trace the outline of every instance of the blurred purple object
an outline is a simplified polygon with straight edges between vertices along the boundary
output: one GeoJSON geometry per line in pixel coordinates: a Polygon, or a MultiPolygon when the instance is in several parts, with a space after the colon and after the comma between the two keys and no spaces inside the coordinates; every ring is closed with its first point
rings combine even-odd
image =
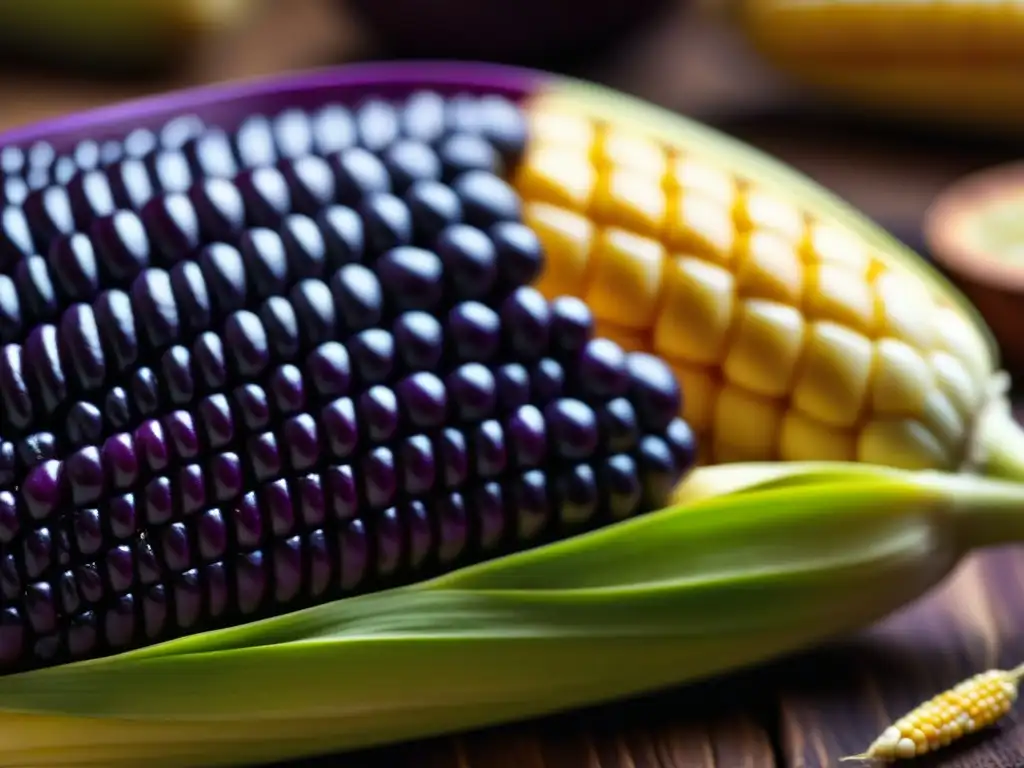
{"type": "Polygon", "coordinates": [[[391,56],[457,59],[467,59],[533,66],[551,65],[598,52],[619,42],[671,4],[669,0],[347,0],[349,6],[379,37],[391,56]]]}

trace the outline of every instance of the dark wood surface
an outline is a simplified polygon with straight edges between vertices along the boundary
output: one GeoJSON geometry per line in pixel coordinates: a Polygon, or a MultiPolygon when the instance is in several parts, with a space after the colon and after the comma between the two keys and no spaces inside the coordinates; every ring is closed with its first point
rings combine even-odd
{"type": "MultiPolygon", "coordinates": [[[[941,588],[881,624],[845,642],[734,677],[635,701],[477,733],[318,761],[309,765],[358,768],[825,768],[842,755],[861,751],[884,725],[921,700],[983,668],[1024,662],[1024,551],[1012,548],[969,558],[941,588]]],[[[919,224],[925,208],[944,186],[966,172],[1023,154],[1021,147],[993,141],[890,126],[818,104],[768,72],[737,38],[714,23],[698,22],[681,10],[646,32],[574,71],[707,121],[771,151],[830,186],[914,246],[920,246],[919,224]]],[[[0,70],[0,128],[157,90],[383,55],[370,36],[342,13],[319,0],[291,0],[273,7],[228,39],[190,53],[182,72],[159,83],[104,83],[47,74],[0,70]]],[[[965,743],[921,764],[966,768],[1016,768],[1024,765],[1024,725],[1012,717],[992,734],[965,743]]]]}

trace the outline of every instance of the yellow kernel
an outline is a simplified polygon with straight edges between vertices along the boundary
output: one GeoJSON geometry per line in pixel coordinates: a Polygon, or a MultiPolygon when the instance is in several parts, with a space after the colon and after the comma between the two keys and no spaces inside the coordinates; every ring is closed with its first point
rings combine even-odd
{"type": "Polygon", "coordinates": [[[844,428],[853,426],[857,421],[867,393],[872,364],[873,345],[866,337],[849,329],[831,322],[810,323],[802,367],[793,390],[793,403],[801,411],[830,425],[844,428]]]}
{"type": "Polygon", "coordinates": [[[809,262],[833,265],[849,269],[867,277],[872,264],[872,257],[860,239],[841,228],[815,222],[808,227],[801,249],[802,254],[809,262]]]}
{"type": "Polygon", "coordinates": [[[598,234],[591,258],[592,263],[589,284],[585,298],[595,315],[604,320],[626,328],[649,328],[653,323],[657,310],[665,260],[665,251],[659,242],[616,228],[608,228],[598,234]]]}
{"type": "Polygon", "coordinates": [[[785,407],[784,403],[759,396],[737,386],[726,385],[720,393],[717,401],[713,432],[713,451],[716,461],[762,461],[774,458],[785,407]]]}
{"type": "Polygon", "coordinates": [[[734,213],[736,224],[743,231],[754,229],[768,230],[776,233],[797,245],[803,240],[805,233],[805,219],[803,213],[796,207],[772,194],[750,186],[738,198],[734,213]]]}
{"type": "Polygon", "coordinates": [[[919,421],[904,418],[891,420],[881,419],[873,420],[864,426],[858,438],[856,460],[863,462],[911,470],[938,468],[953,470],[954,466],[953,456],[941,442],[919,421]]]}
{"type": "Polygon", "coordinates": [[[545,251],[544,267],[534,286],[548,298],[564,295],[582,296],[589,267],[590,253],[594,236],[594,226],[588,219],[579,214],[550,204],[533,202],[524,206],[524,221],[537,235],[545,251]]]}
{"type": "Polygon", "coordinates": [[[874,412],[884,414],[912,415],[922,412],[928,394],[932,389],[933,375],[929,366],[919,351],[902,341],[885,337],[875,344],[875,375],[872,382],[872,408],[874,412]]]}
{"type": "Polygon", "coordinates": [[[683,417],[697,434],[707,433],[711,428],[714,421],[717,399],[722,388],[721,383],[716,376],[714,369],[671,362],[671,367],[685,395],[683,399],[683,417]]]}
{"type": "Polygon", "coordinates": [[[810,265],[807,275],[806,310],[809,317],[818,320],[830,320],[869,336],[873,333],[875,326],[875,305],[874,296],[863,274],[840,265],[830,264],[810,265]]]}
{"type": "Polygon", "coordinates": [[[620,168],[612,168],[601,173],[591,203],[591,215],[601,223],[621,227],[649,237],[660,237],[666,215],[666,196],[658,184],[641,174],[620,168]]]}
{"type": "Polygon", "coordinates": [[[724,357],[727,338],[733,319],[735,302],[733,277],[729,271],[695,258],[671,258],[666,266],[663,290],[663,306],[654,326],[654,349],[660,354],[685,362],[703,364],[720,363],[724,357]]]}
{"type": "Polygon", "coordinates": [[[889,270],[878,277],[873,284],[879,335],[895,337],[923,351],[932,349],[935,334],[932,324],[935,311],[935,304],[928,290],[916,277],[889,270]]]}
{"type": "Polygon", "coordinates": [[[515,173],[513,181],[515,187],[523,199],[546,202],[583,212],[590,203],[597,181],[597,172],[586,156],[567,147],[541,145],[530,149],[515,173]]]}
{"type": "Polygon", "coordinates": [[[762,231],[754,231],[739,237],[736,248],[737,260],[737,290],[740,296],[770,299],[798,306],[804,293],[805,279],[805,267],[793,245],[777,235],[762,231]]]}
{"type": "Polygon", "coordinates": [[[733,262],[735,229],[727,209],[715,201],[695,195],[685,193],[672,200],[667,216],[665,231],[665,242],[669,249],[682,255],[702,257],[729,268],[733,262]]]}
{"type": "Polygon", "coordinates": [[[806,327],[802,314],[791,306],[768,301],[751,300],[740,303],[737,315],[735,334],[723,365],[723,371],[727,379],[752,391],[768,397],[782,397],[790,391],[794,373],[804,345],[806,327]]]}
{"type": "Polygon", "coordinates": [[[737,196],[737,186],[733,175],[724,169],[684,154],[673,159],[670,164],[665,184],[666,189],[669,193],[697,195],[723,206],[731,213],[737,196]]]}
{"type": "Polygon", "coordinates": [[[608,128],[594,145],[594,161],[602,167],[626,168],[642,174],[657,186],[660,190],[662,186],[661,182],[667,168],[667,153],[658,142],[631,132],[608,128]]]}
{"type": "Polygon", "coordinates": [[[852,461],[856,458],[857,448],[857,435],[853,431],[836,429],[823,424],[794,410],[790,410],[784,417],[780,437],[779,458],[784,461],[852,461]]]}
{"type": "Polygon", "coordinates": [[[566,110],[539,105],[528,111],[529,130],[532,142],[550,142],[578,149],[588,147],[596,140],[597,130],[595,124],[584,116],[566,110]]]}

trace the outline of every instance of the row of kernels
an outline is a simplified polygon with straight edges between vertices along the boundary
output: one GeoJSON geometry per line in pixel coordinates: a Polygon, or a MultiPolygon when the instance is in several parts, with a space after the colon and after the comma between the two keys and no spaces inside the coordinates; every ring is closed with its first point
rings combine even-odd
{"type": "MultiPolygon", "coordinates": [[[[587,202],[583,184],[552,183],[550,177],[576,165],[575,177],[587,172],[588,164],[560,148],[556,151],[543,149],[537,151],[536,168],[527,164],[519,174],[518,185],[525,198],[586,214],[602,225],[621,228],[664,243],[671,252],[697,256],[730,270],[741,269],[744,289],[751,295],[798,302],[805,293],[813,304],[812,309],[827,317],[870,333],[878,315],[867,281],[869,267],[853,260],[802,257],[797,244],[777,233],[759,228],[738,236],[727,210],[715,201],[697,194],[685,194],[676,201],[672,214],[663,223],[664,201],[659,191],[649,181],[625,172],[605,174],[598,183],[600,193],[587,202]]],[[[884,314],[877,322],[884,325],[884,314]]]]}
{"type": "Polygon", "coordinates": [[[565,205],[580,211],[590,211],[610,224],[636,228],[640,232],[659,236],[681,214],[685,220],[685,200],[696,197],[714,206],[716,218],[726,220],[736,231],[769,230],[802,247],[815,248],[819,238],[800,208],[743,180],[726,169],[677,150],[641,134],[597,123],[563,109],[553,110],[540,105],[531,111],[531,140],[529,149],[517,173],[517,184],[527,197],[565,205]]]}
{"type": "MultiPolygon", "coordinates": [[[[706,357],[714,357],[729,324],[736,297],[748,299],[768,299],[798,307],[811,320],[830,320],[868,336],[895,335],[924,350],[930,347],[940,326],[930,321],[936,310],[926,293],[916,301],[918,285],[914,280],[901,280],[899,275],[882,274],[876,286],[869,286],[864,277],[836,264],[803,264],[790,245],[776,237],[762,233],[745,238],[745,249],[734,271],[711,256],[716,251],[707,237],[703,242],[690,241],[687,255],[674,256],[666,266],[663,257],[678,252],[672,244],[668,253],[659,240],[620,227],[599,228],[586,216],[549,203],[531,202],[526,205],[526,222],[536,229],[548,252],[546,268],[537,285],[542,291],[572,292],[589,276],[595,292],[615,304],[615,315],[605,318],[638,328],[649,324],[663,277],[666,307],[696,299],[698,306],[681,310],[691,315],[709,312],[713,315],[700,331],[699,351],[689,355],[680,349],[676,355],[697,362],[709,362],[706,357]],[[901,309],[905,298],[916,311],[913,319],[901,309]]],[[[948,346],[963,347],[956,338],[948,346]]]]}
{"type": "Polygon", "coordinates": [[[785,461],[856,461],[915,469],[933,468],[954,469],[963,456],[960,450],[944,444],[920,422],[910,418],[888,421],[872,421],[857,429],[843,429],[832,427],[789,407],[785,401],[762,398],[738,387],[726,385],[719,391],[712,417],[714,425],[706,438],[715,462],[780,460],[785,461]]]}
{"type": "Polygon", "coordinates": [[[941,393],[963,419],[975,413],[985,388],[985,349],[959,314],[944,308],[918,319],[920,323],[931,324],[935,333],[931,347],[916,346],[913,339],[887,336],[875,340],[853,324],[840,322],[832,313],[819,313],[782,301],[750,297],[741,288],[751,273],[742,271],[735,277],[727,270],[694,258],[671,258],[664,271],[663,308],[655,322],[653,339],[657,352],[692,363],[708,365],[721,361],[727,376],[766,396],[783,396],[793,385],[793,372],[801,358],[810,358],[808,378],[845,382],[850,386],[843,395],[817,386],[827,400],[815,403],[812,395],[795,403],[823,420],[841,427],[863,401],[873,366],[881,372],[871,408],[889,414],[917,413],[926,407],[924,399],[937,380],[941,393]],[[870,362],[873,354],[880,358],[874,366],[870,362]]]}
{"type": "Polygon", "coordinates": [[[942,440],[928,427],[928,420],[905,416],[892,417],[878,416],[858,427],[841,428],[827,424],[794,408],[786,397],[767,397],[722,378],[718,368],[673,362],[672,367],[685,393],[683,415],[701,437],[710,459],[716,462],[778,459],[788,461],[824,460],[829,461],[859,461],[915,468],[955,466],[962,456],[963,437],[945,432],[942,440]]]}
{"type": "Polygon", "coordinates": [[[910,340],[922,349],[932,347],[931,324],[925,320],[936,304],[928,290],[915,276],[884,266],[856,235],[834,225],[808,220],[796,207],[762,191],[736,182],[728,172],[684,154],[676,156],[651,139],[593,124],[585,118],[562,111],[553,114],[543,109],[536,112],[536,139],[518,173],[518,183],[526,199],[547,202],[588,214],[603,224],[617,226],[664,241],[670,250],[703,257],[730,268],[737,262],[749,270],[749,295],[798,302],[802,294],[818,305],[823,318],[844,322],[871,335],[892,335],[910,340]],[[661,196],[653,178],[662,166],[661,156],[669,167],[661,196]],[[745,202],[733,210],[740,189],[746,189],[745,202]],[[858,275],[864,284],[858,290],[852,276],[858,275]],[[873,298],[867,288],[877,278],[873,298]],[[760,278],[766,294],[757,294],[760,278]],[[879,307],[868,307],[872,298],[879,307]]]}
{"type": "MultiPolygon", "coordinates": [[[[843,264],[852,268],[870,269],[878,263],[861,239],[844,228],[814,221],[796,205],[752,184],[739,174],[632,130],[613,127],[562,107],[554,108],[541,103],[530,109],[531,145],[547,158],[556,153],[571,158],[571,162],[558,165],[580,169],[574,187],[594,189],[599,172],[617,171],[650,181],[661,178],[660,187],[669,200],[695,196],[724,208],[741,232],[752,230],[771,231],[798,245],[798,250],[807,260],[843,264]]],[[[562,179],[575,174],[561,174],[562,179]]]]}
{"type": "Polygon", "coordinates": [[[528,217],[551,252],[550,265],[539,286],[550,294],[570,292],[582,295],[600,319],[627,330],[642,331],[651,327],[654,351],[677,360],[706,365],[721,363],[726,377],[765,397],[782,397],[792,390],[795,407],[836,428],[853,426],[868,401],[871,412],[898,415],[931,412],[944,443],[963,433],[963,421],[977,401],[977,391],[954,357],[940,357],[954,399],[934,387],[930,368],[920,353],[896,339],[884,339],[876,345],[864,335],[832,322],[808,322],[797,308],[776,302],[753,300],[737,302],[730,272],[695,258],[666,259],[664,250],[656,241],[616,229],[597,230],[586,218],[561,209],[534,204],[528,217]],[[801,378],[794,380],[796,367],[803,360],[801,378]],[[869,393],[872,371],[876,371],[874,390],[869,393]]]}
{"type": "Polygon", "coordinates": [[[620,166],[607,167],[594,164],[585,151],[575,148],[542,143],[531,146],[515,174],[514,184],[524,199],[548,203],[589,215],[604,225],[621,227],[665,242],[672,249],[701,255],[729,267],[736,261],[736,249],[742,235],[751,232],[769,232],[790,244],[800,256],[802,240],[813,236],[801,218],[798,225],[769,211],[767,196],[753,190],[736,194],[735,201],[727,204],[699,190],[682,188],[670,193],[643,172],[620,166]]]}
{"type": "Polygon", "coordinates": [[[580,213],[532,202],[532,220],[555,258],[538,286],[545,292],[582,294],[602,320],[628,334],[636,346],[648,342],[647,327],[655,350],[686,362],[712,365],[725,355],[725,376],[764,396],[782,396],[791,384],[793,371],[816,334],[807,334],[805,319],[835,321],[810,325],[822,337],[820,365],[810,365],[802,395],[794,395],[794,404],[829,427],[845,428],[865,411],[893,417],[867,431],[864,452],[872,453],[872,434],[900,431],[906,443],[920,452],[922,428],[941,436],[931,440],[936,451],[962,434],[965,419],[977,404],[987,351],[962,323],[943,334],[943,322],[931,322],[936,303],[916,278],[884,267],[857,238],[841,230],[810,222],[801,241],[794,226],[785,237],[786,207],[758,194],[743,224],[773,225],[775,232],[752,230],[736,237],[724,204],[735,191],[732,178],[685,156],[670,158],[677,178],[687,174],[701,193],[684,195],[676,184],[678,212],[665,234],[671,249],[703,258],[667,257],[649,220],[663,203],[652,180],[661,164],[658,144],[616,131],[584,130],[555,119],[547,137],[562,132],[549,148],[553,167],[575,167],[591,181],[577,185],[577,194],[547,197],[580,213]],[[599,171],[605,171],[604,194],[590,207],[582,189],[601,184],[599,171]],[[890,334],[895,337],[872,360],[871,337],[890,334]],[[624,209],[632,213],[620,219],[632,232],[600,225],[624,209]],[[839,399],[825,385],[852,381],[839,399]],[[923,424],[915,425],[903,417],[921,412],[923,424]],[[765,340],[787,340],[782,353],[765,340]],[[929,377],[933,366],[940,386],[936,392],[929,377]],[[837,372],[833,363],[837,358],[847,366],[837,372]],[[954,356],[966,350],[966,365],[954,356]],[[620,197],[632,207],[614,204],[620,197]],[[872,385],[872,371],[881,384],[872,385]]]}
{"type": "Polygon", "coordinates": [[[598,231],[594,241],[588,282],[583,298],[596,314],[608,321],[627,328],[646,329],[653,327],[659,311],[661,294],[666,285],[666,269],[672,266],[664,246],[658,241],[620,228],[606,227],[598,231]]]}
{"type": "MultiPolygon", "coordinates": [[[[932,355],[945,372],[948,392],[937,385],[937,376],[923,354],[900,340],[887,338],[876,342],[842,325],[826,321],[808,321],[796,308],[775,302],[755,300],[736,301],[727,272],[695,259],[680,259],[668,261],[661,311],[654,322],[652,341],[656,353],[685,362],[706,365],[720,364],[726,378],[768,398],[790,395],[794,406],[828,425],[843,428],[852,427],[865,413],[898,416],[920,416],[943,444],[953,444],[964,434],[966,419],[973,414],[981,393],[957,359],[943,354],[932,355]]],[[[626,326],[629,303],[623,304],[613,316],[602,311],[610,303],[592,292],[588,294],[600,316],[626,326]]],[[[633,315],[643,327],[654,307],[648,306],[633,315]]]]}
{"type": "MultiPolygon", "coordinates": [[[[687,394],[683,414],[696,430],[717,434],[717,441],[736,443],[734,423],[750,424],[756,418],[766,425],[778,424],[780,457],[794,460],[826,457],[836,460],[891,458],[899,466],[942,466],[955,463],[963,450],[968,424],[941,390],[931,384],[932,378],[897,380],[883,361],[886,348],[902,349],[913,355],[917,353],[893,339],[878,347],[836,326],[810,325],[811,340],[798,373],[795,362],[800,356],[798,334],[752,336],[739,328],[724,365],[700,365],[674,360],[675,369],[687,394]],[[911,405],[911,389],[918,408],[885,409],[871,407],[895,388],[903,388],[909,395],[903,406],[911,405]],[[859,349],[862,340],[864,357],[850,356],[850,350],[859,349]],[[836,338],[845,338],[854,344],[835,344],[836,338]],[[737,422],[734,416],[737,412],[748,412],[737,422]],[[785,377],[787,372],[794,378],[791,387],[785,377]],[[868,422],[861,412],[866,406],[868,422]]],[[[765,427],[751,445],[741,445],[756,454],[775,444],[774,428],[765,427]]],[[[787,315],[792,309],[767,304],[765,309],[787,315]]],[[[801,327],[798,315],[790,314],[796,329],[801,327]]]]}

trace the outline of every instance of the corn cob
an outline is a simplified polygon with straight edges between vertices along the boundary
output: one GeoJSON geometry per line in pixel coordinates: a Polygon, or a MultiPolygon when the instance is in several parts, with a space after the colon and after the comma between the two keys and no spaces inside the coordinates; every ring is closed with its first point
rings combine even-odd
{"type": "MultiPolygon", "coordinates": [[[[0,766],[164,766],[252,764],[430,735],[556,711],[701,678],[786,653],[877,619],[934,586],[969,549],[1024,538],[1021,484],[860,464],[735,464],[698,470],[677,486],[693,459],[693,434],[678,414],[681,389],[664,362],[594,335],[592,309],[568,296],[551,299],[523,286],[545,270],[544,236],[522,218],[523,202],[507,183],[529,141],[516,100],[535,89],[601,120],[642,126],[663,141],[700,143],[711,160],[742,156],[768,189],[784,188],[896,259],[901,254],[881,233],[796,176],[726,140],[600,90],[498,69],[489,73],[420,64],[415,71],[374,67],[286,82],[213,89],[0,137],[0,164],[25,187],[0,215],[0,312],[7,335],[1,384],[15,394],[0,423],[1,521],[17,538],[0,546],[16,579],[50,550],[59,574],[124,531],[145,568],[133,568],[127,642],[115,650],[92,620],[121,602],[107,579],[70,567],[79,589],[98,586],[106,604],[57,619],[67,631],[37,637],[21,620],[47,602],[38,581],[3,604],[0,639],[13,664],[50,667],[0,677],[0,766]],[[436,418],[437,397],[471,411],[487,406],[489,374],[499,403],[519,406],[466,426],[464,412],[447,414],[439,426],[442,450],[473,429],[485,438],[457,473],[471,488],[414,499],[383,500],[389,487],[422,479],[397,460],[392,486],[378,438],[400,432],[383,450],[410,445],[408,394],[436,418]],[[174,525],[184,521],[189,555],[221,540],[192,529],[213,510],[229,521],[223,571],[229,578],[222,629],[211,629],[212,588],[223,584],[201,564],[197,602],[174,525]],[[534,433],[540,425],[550,447],[540,465],[486,478],[493,437],[534,433]],[[505,522],[504,546],[484,551],[485,519],[505,522]],[[315,428],[322,462],[304,476],[293,464],[317,453],[303,435],[315,428]],[[339,558],[355,519],[369,546],[339,558]],[[411,543],[430,530],[427,565],[416,568],[411,543]],[[421,87],[463,94],[390,99],[421,87]],[[328,556],[308,555],[319,529],[324,531],[328,556]],[[199,606],[200,617],[185,628],[178,606],[199,606]],[[588,452],[610,472],[588,471],[578,454],[588,452]],[[442,563],[446,545],[461,541],[464,556],[442,563]],[[470,490],[500,489],[500,514],[491,516],[491,495],[470,490]],[[300,530],[297,580],[292,545],[291,520],[300,530]],[[333,473],[338,449],[353,470],[333,473]],[[350,414],[364,427],[351,448],[350,414]],[[353,562],[367,577],[349,589],[353,562]],[[119,203],[102,204],[105,180],[119,203]]],[[[954,306],[960,299],[936,275],[909,259],[904,267],[954,306]]],[[[529,457],[536,442],[521,441],[515,457],[529,457]]],[[[409,454],[421,459],[428,444],[418,440],[409,454]]]]}
{"type": "Polygon", "coordinates": [[[547,296],[574,294],[592,306],[599,332],[631,350],[650,350],[671,363],[686,393],[684,415],[701,437],[704,462],[799,460],[860,461],[906,468],[938,468],[951,471],[972,464],[980,446],[1015,457],[1011,475],[1020,476],[1022,443],[1018,431],[1010,444],[1001,430],[1008,422],[1004,411],[994,423],[985,416],[1000,380],[983,328],[945,292],[921,280],[898,251],[877,246],[835,219],[778,194],[752,169],[707,153],[700,136],[679,135],[675,142],[613,119],[611,113],[584,113],[572,99],[540,96],[530,106],[531,142],[512,179],[525,201],[524,218],[544,243],[548,258],[535,286],[547,296]]]}
{"type": "Polygon", "coordinates": [[[737,0],[728,11],[760,53],[783,72],[833,98],[893,115],[1016,135],[1024,123],[1019,105],[1024,95],[1020,72],[1024,62],[1024,5],[1018,2],[915,2],[908,0],[868,3],[857,0],[832,0],[810,3],[795,0],[737,0]],[[955,105],[949,97],[951,92],[959,95],[955,105]]]}
{"type": "Polygon", "coordinates": [[[494,171],[499,158],[517,153],[523,119],[511,102],[462,102],[459,121],[497,112],[494,129],[442,130],[433,143],[420,142],[422,93],[399,103],[370,101],[353,115],[338,105],[315,116],[293,109],[270,121],[253,118],[230,134],[190,125],[175,140],[149,138],[146,168],[152,195],[132,200],[110,191],[125,163],[77,169],[65,184],[54,175],[6,211],[19,217],[27,248],[9,239],[0,376],[0,481],[4,639],[0,656],[8,670],[89,657],[387,586],[658,507],[692,460],[692,435],[679,416],[679,384],[661,361],[593,336],[592,317],[583,302],[567,297],[549,302],[527,285],[542,264],[541,243],[521,221],[519,197],[494,171]],[[339,149],[337,128],[318,119],[355,127],[352,146],[339,149]],[[477,154],[450,150],[451,139],[465,135],[477,154]],[[164,179],[169,158],[177,158],[178,172],[164,179]]]}
{"type": "Polygon", "coordinates": [[[841,761],[874,761],[888,763],[923,755],[947,746],[961,737],[975,733],[994,724],[1007,714],[1017,699],[1019,682],[1024,674],[1024,666],[1010,670],[990,670],[976,675],[923,703],[884,731],[865,753],[841,758],[841,761]]]}

